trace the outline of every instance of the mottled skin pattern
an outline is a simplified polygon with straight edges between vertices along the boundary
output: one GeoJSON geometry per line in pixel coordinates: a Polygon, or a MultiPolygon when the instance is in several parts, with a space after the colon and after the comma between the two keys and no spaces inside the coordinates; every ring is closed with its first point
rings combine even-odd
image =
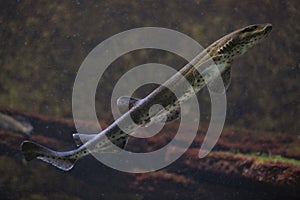
{"type": "MultiPolygon", "coordinates": [[[[188,99],[196,93],[206,85],[205,81],[214,79],[210,74],[210,70],[202,71],[202,68],[210,69],[214,62],[218,68],[225,84],[229,84],[230,74],[230,65],[235,58],[245,53],[250,48],[267,36],[272,27],[270,24],[262,24],[260,25],[252,25],[233,32],[223,37],[209,46],[206,50],[201,53],[177,73],[168,80],[161,86],[156,89],[143,99],[137,102],[129,111],[124,114],[107,128],[77,149],[65,152],[60,152],[52,151],[50,155],[47,153],[35,155],[36,157],[52,164],[64,170],[69,170],[72,166],[68,168],[61,167],[51,161],[47,160],[48,158],[53,159],[61,159],[74,161],[92,152],[118,151],[118,148],[111,144],[110,141],[120,148],[124,148],[128,138],[128,134],[132,133],[139,127],[148,125],[151,123],[159,121],[164,117],[171,115],[175,118],[179,116],[179,104],[188,99]],[[158,104],[163,108],[149,114],[150,107],[158,104]],[[171,90],[179,90],[180,94],[178,100],[171,90]],[[189,86],[184,84],[184,78],[188,81],[189,86]],[[203,73],[199,73],[200,68],[203,73]],[[135,123],[131,123],[131,118],[135,123]],[[118,127],[122,126],[122,130],[118,127]]],[[[26,151],[22,150],[26,159],[26,151]]]]}

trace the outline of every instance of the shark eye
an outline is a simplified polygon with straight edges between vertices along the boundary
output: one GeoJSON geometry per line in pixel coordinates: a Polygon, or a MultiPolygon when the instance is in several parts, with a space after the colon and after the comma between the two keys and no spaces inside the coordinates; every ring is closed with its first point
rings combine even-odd
{"type": "Polygon", "coordinates": [[[253,26],[248,27],[241,31],[243,33],[250,32],[254,30],[258,27],[257,25],[253,25],[253,26]]]}

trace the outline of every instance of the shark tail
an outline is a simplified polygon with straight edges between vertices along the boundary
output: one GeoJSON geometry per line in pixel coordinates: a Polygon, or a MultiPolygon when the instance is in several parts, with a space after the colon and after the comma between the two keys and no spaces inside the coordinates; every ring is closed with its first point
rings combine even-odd
{"type": "Polygon", "coordinates": [[[26,161],[30,161],[36,158],[37,159],[41,160],[47,163],[49,163],[58,168],[65,171],[68,171],[72,169],[74,165],[77,160],[77,158],[72,157],[63,152],[59,152],[52,150],[37,143],[29,141],[24,141],[21,145],[21,150],[26,161]]]}

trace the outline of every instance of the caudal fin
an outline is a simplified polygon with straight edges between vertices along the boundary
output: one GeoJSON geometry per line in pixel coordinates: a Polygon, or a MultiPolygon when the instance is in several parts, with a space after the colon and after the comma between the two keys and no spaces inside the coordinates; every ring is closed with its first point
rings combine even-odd
{"type": "Polygon", "coordinates": [[[71,158],[71,157],[66,155],[65,156],[63,152],[58,152],[50,149],[34,142],[28,141],[24,141],[21,145],[21,150],[26,161],[30,161],[36,158],[45,162],[49,163],[58,168],[65,171],[68,171],[72,169],[77,159],[71,158]]]}

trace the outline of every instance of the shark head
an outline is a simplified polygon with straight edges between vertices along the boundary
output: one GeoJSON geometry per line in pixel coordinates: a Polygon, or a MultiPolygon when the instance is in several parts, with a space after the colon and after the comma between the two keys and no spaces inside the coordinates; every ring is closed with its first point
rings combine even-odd
{"type": "Polygon", "coordinates": [[[235,31],[225,36],[214,43],[208,49],[211,51],[209,52],[211,55],[222,54],[228,54],[230,58],[237,57],[243,54],[249,49],[261,41],[265,38],[266,38],[272,29],[272,25],[270,24],[254,24],[256,25],[251,25],[241,29],[235,31]]]}
{"type": "MultiPolygon", "coordinates": [[[[235,58],[241,56],[246,52],[252,47],[267,37],[270,32],[272,28],[272,24],[254,24],[241,29],[239,29],[223,37],[215,42],[207,48],[205,52],[201,55],[204,61],[200,62],[200,65],[196,66],[196,71],[194,71],[194,75],[197,76],[197,71],[201,72],[201,76],[205,76],[206,72],[207,74],[212,73],[215,66],[217,66],[222,78],[226,89],[229,86],[231,77],[231,64],[235,58]]],[[[210,90],[218,93],[223,90],[213,85],[216,82],[212,82],[210,86],[210,90]]],[[[213,77],[212,75],[207,77],[213,77]]]]}

